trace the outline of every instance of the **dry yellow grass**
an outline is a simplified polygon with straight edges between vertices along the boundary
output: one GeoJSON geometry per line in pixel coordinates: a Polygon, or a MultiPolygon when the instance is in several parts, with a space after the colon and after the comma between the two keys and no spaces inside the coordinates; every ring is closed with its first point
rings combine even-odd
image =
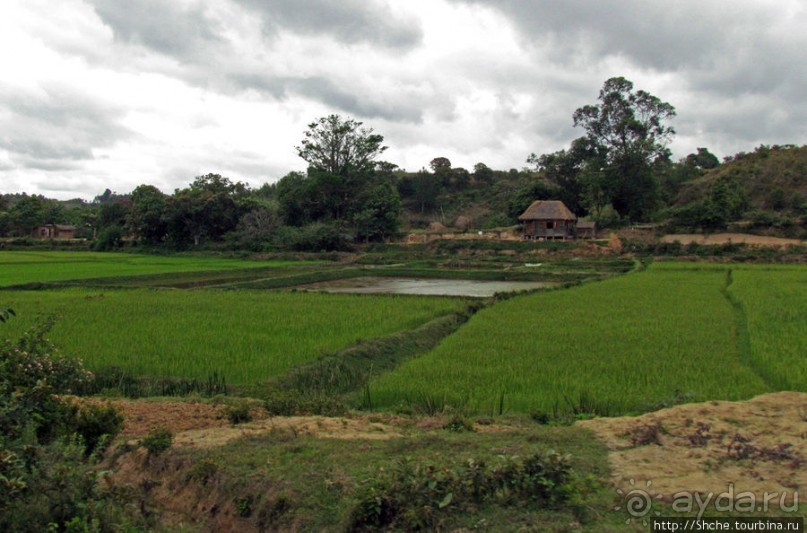
{"type": "Polygon", "coordinates": [[[600,418],[577,423],[591,430],[610,447],[609,460],[614,472],[614,485],[626,492],[638,487],[669,501],[679,492],[725,493],[733,483],[735,494],[747,491],[759,496],[763,493],[807,494],[807,393],[779,392],[757,396],[751,400],[738,402],[716,401],[678,406],[636,417],[600,418]],[[737,448],[730,454],[729,449],[738,434],[747,439],[748,457],[737,460],[737,448]],[[651,434],[656,426],[659,430],[656,435],[658,443],[636,443],[651,434]],[[707,438],[698,438],[698,423],[710,427],[700,433],[707,438]],[[785,458],[776,457],[775,450],[784,445],[785,458]]]}

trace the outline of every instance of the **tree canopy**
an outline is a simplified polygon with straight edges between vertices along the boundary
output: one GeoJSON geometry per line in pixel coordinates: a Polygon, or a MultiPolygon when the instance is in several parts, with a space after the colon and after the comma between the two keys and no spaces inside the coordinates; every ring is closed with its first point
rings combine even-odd
{"type": "Polygon", "coordinates": [[[300,146],[295,147],[299,156],[315,169],[336,175],[343,175],[352,172],[371,170],[374,160],[388,148],[382,145],[384,139],[382,135],[375,134],[371,128],[363,128],[363,123],[352,119],[344,119],[338,115],[332,114],[309,124],[300,146]]]}

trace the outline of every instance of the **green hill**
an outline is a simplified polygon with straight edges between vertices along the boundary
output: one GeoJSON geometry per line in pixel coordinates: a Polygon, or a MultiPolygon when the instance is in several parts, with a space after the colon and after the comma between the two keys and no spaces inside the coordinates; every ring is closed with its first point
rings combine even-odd
{"type": "Polygon", "coordinates": [[[738,229],[745,229],[757,232],[803,237],[807,232],[807,146],[798,147],[793,145],[771,146],[762,145],[752,153],[739,153],[720,166],[693,180],[681,184],[671,211],[671,224],[679,228],[700,228],[709,229],[724,228],[732,224],[738,229]]]}
{"type": "Polygon", "coordinates": [[[699,178],[683,185],[678,194],[676,205],[681,206],[706,199],[721,180],[729,180],[737,182],[744,190],[750,208],[777,211],[785,211],[789,209],[803,210],[807,197],[807,146],[784,145],[786,146],[761,146],[752,153],[739,153],[729,161],[699,178]]]}

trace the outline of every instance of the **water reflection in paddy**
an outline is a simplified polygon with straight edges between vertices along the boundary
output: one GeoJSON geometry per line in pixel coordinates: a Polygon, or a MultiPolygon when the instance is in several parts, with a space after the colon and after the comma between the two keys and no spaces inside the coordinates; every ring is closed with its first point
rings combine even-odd
{"type": "Polygon", "coordinates": [[[499,292],[521,291],[555,286],[558,283],[529,281],[499,281],[477,280],[445,279],[398,278],[388,277],[361,277],[332,281],[315,283],[299,287],[300,289],[339,293],[389,294],[431,295],[482,297],[487,297],[499,292]]]}

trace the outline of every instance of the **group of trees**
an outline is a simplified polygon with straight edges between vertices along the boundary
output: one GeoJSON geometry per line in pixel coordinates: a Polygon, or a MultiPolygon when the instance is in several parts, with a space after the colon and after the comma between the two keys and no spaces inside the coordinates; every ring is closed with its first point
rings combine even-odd
{"type": "MultiPolygon", "coordinates": [[[[572,141],[569,149],[539,156],[532,154],[528,159],[557,189],[561,199],[575,212],[601,216],[605,208],[611,206],[619,215],[635,221],[648,219],[659,206],[661,175],[671,167],[669,144],[675,132],[666,122],[677,114],[673,106],[642,90],[634,91],[633,83],[620,76],[606,81],[599,94],[599,103],[580,107],[573,114],[574,126],[583,128],[585,135],[572,141]]],[[[709,151],[701,148],[704,161],[709,151]]]]}
{"type": "Polygon", "coordinates": [[[197,177],[189,186],[167,195],[152,185],[142,184],[126,195],[107,190],[90,202],[59,202],[39,196],[15,195],[0,196],[0,236],[26,236],[37,224],[58,223],[75,225],[79,237],[95,238],[98,247],[111,249],[130,237],[145,245],[163,245],[181,248],[223,241],[240,248],[259,249],[274,247],[320,250],[346,247],[351,242],[380,241],[399,232],[403,212],[407,211],[407,223],[416,226],[439,213],[441,221],[475,204],[495,213],[475,222],[482,226],[510,224],[535,199],[560,199],[579,216],[588,216],[606,224],[621,221],[646,221],[661,214],[684,224],[715,227],[741,215],[748,204],[741,186],[727,177],[715,186],[708,200],[689,209],[673,207],[681,187],[721,164],[705,147],[674,163],[668,146],[675,132],[668,123],[677,113],[672,105],[642,90],[635,90],[632,82],[620,76],[605,81],[596,103],[578,108],[572,115],[574,125],[585,132],[566,149],[541,155],[531,154],[527,160],[533,168],[497,172],[480,161],[470,170],[453,167],[448,157],[434,157],[427,168],[409,173],[380,158],[386,150],[383,137],[357,121],[330,114],[308,125],[296,152],[308,165],[306,172],[291,172],[276,183],[253,189],[215,173],[197,177]]]}
{"type": "Polygon", "coordinates": [[[276,183],[253,190],[243,183],[215,174],[200,175],[187,187],[167,195],[152,185],[142,184],[128,194],[114,194],[109,189],[89,203],[77,203],[66,208],[63,203],[37,196],[20,195],[5,208],[0,204],[0,235],[29,236],[33,227],[49,223],[72,224],[79,228],[79,236],[95,238],[98,249],[112,249],[129,237],[144,245],[165,245],[181,248],[219,241],[229,241],[234,247],[261,248],[274,245],[302,249],[342,248],[354,240],[380,240],[398,231],[401,206],[392,164],[376,160],[384,152],[383,137],[362,126],[361,122],[330,115],[310,124],[297,151],[309,165],[306,173],[292,172],[276,183]]]}
{"type": "Polygon", "coordinates": [[[314,223],[336,225],[338,230],[364,241],[381,239],[397,232],[401,207],[399,197],[395,188],[394,165],[376,159],[387,149],[383,144],[383,137],[362,126],[361,122],[330,115],[310,124],[302,142],[297,148],[298,155],[309,164],[307,173],[291,172],[276,184],[276,196],[282,219],[288,226],[299,227],[314,223]]]}

